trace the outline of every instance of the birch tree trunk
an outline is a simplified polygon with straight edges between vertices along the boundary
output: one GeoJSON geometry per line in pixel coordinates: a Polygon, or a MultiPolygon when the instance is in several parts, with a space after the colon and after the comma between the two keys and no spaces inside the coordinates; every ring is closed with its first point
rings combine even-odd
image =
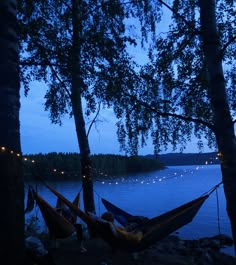
{"type": "Polygon", "coordinates": [[[83,190],[83,194],[85,211],[95,212],[94,198],[93,185],[92,168],[90,154],[90,149],[88,139],[86,132],[85,123],[83,113],[82,101],[81,96],[81,91],[83,86],[83,82],[81,76],[81,59],[80,52],[81,54],[80,43],[80,37],[82,32],[82,28],[80,16],[80,10],[79,6],[80,0],[73,0],[72,9],[73,41],[72,56],[73,60],[72,65],[72,108],[74,116],[76,131],[80,150],[81,162],[81,171],[83,190]]]}
{"type": "Polygon", "coordinates": [[[220,42],[217,31],[216,23],[215,0],[199,0],[200,10],[201,30],[204,52],[208,71],[210,87],[209,90],[209,96],[211,100],[211,103],[214,114],[214,128],[221,160],[221,166],[224,188],[227,206],[227,212],[231,223],[234,245],[236,244],[236,140],[234,130],[234,125],[230,114],[226,91],[222,62],[222,51],[220,42]]]}

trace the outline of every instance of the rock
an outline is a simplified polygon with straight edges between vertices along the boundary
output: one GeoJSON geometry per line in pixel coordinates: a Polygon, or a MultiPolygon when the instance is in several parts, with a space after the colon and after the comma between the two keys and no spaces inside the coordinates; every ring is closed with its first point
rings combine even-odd
{"type": "Polygon", "coordinates": [[[55,264],[51,255],[47,249],[45,247],[43,242],[38,238],[33,236],[28,236],[30,237],[25,238],[25,243],[26,251],[28,258],[33,264],[42,265],[55,265],[55,264]]]}
{"type": "MultiPolygon", "coordinates": [[[[218,238],[217,236],[213,237],[203,238],[196,240],[184,240],[172,235],[161,240],[135,255],[128,252],[126,253],[121,252],[114,253],[108,243],[99,238],[86,239],[84,243],[88,251],[81,254],[78,250],[79,245],[76,237],[74,237],[64,240],[57,249],[52,249],[48,248],[50,253],[51,253],[56,265],[67,265],[78,264],[82,265],[95,264],[100,264],[105,261],[107,265],[112,260],[112,265],[193,265],[236,265],[236,258],[221,252],[221,249],[215,247],[218,238]]],[[[224,243],[228,244],[232,241],[227,237],[222,237],[224,243]]],[[[37,264],[43,265],[52,263],[41,263],[37,261],[37,264]]]]}
{"type": "Polygon", "coordinates": [[[27,236],[29,237],[25,238],[25,245],[27,250],[33,253],[37,256],[43,256],[48,254],[48,250],[45,247],[43,243],[39,238],[32,236],[27,236]]]}
{"type": "Polygon", "coordinates": [[[230,237],[226,235],[222,234],[218,235],[215,236],[211,238],[213,239],[216,239],[220,241],[221,245],[230,246],[234,245],[233,244],[233,239],[230,237]]]}
{"type": "MultiPolygon", "coordinates": [[[[219,240],[217,236],[212,237],[202,238],[198,240],[183,240],[176,236],[170,236],[158,242],[141,253],[136,263],[141,265],[144,264],[152,265],[156,264],[161,265],[185,265],[189,264],[194,265],[236,265],[236,261],[235,257],[230,256],[224,253],[221,253],[220,250],[219,240]]],[[[232,241],[227,237],[222,237],[223,241],[221,242],[229,243],[232,241]]]]}

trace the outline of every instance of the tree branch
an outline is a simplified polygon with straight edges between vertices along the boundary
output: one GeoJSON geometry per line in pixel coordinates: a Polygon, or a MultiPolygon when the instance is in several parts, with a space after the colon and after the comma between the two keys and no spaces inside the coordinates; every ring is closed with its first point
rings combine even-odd
{"type": "Polygon", "coordinates": [[[190,42],[194,37],[196,35],[195,32],[191,34],[190,33],[190,38],[184,41],[186,42],[182,43],[178,50],[173,53],[173,58],[176,58],[177,59],[179,55],[180,54],[181,54],[183,50],[187,47],[190,42]]]}
{"type": "Polygon", "coordinates": [[[190,21],[187,20],[181,15],[177,12],[170,6],[163,1],[161,0],[157,0],[166,7],[174,14],[183,21],[184,21],[184,23],[190,28],[195,30],[193,31],[197,34],[201,34],[199,33],[201,32],[194,27],[193,26],[190,21]]]}
{"type": "Polygon", "coordinates": [[[207,127],[213,131],[215,131],[214,125],[210,124],[211,123],[206,122],[203,120],[194,118],[181,115],[173,113],[163,112],[160,111],[154,107],[153,107],[147,103],[143,101],[138,99],[134,96],[124,92],[125,95],[131,98],[136,101],[136,102],[152,112],[156,113],[156,114],[161,116],[164,117],[172,117],[189,122],[193,122],[196,123],[201,124],[207,127]]]}
{"type": "Polygon", "coordinates": [[[57,79],[64,88],[69,97],[71,98],[71,94],[64,82],[62,81],[57,72],[53,67],[49,61],[48,60],[48,65],[53,73],[56,77],[57,79]]]}
{"type": "MultiPolygon", "coordinates": [[[[21,61],[19,62],[20,66],[30,66],[28,67],[33,66],[43,66],[43,63],[32,62],[32,61],[30,62],[26,60],[21,61]]],[[[49,64],[55,67],[61,67],[63,66],[58,64],[52,63],[49,64]]]]}
{"type": "Polygon", "coordinates": [[[98,103],[98,108],[97,112],[95,116],[90,124],[89,129],[88,127],[88,131],[86,135],[88,138],[91,129],[97,118],[100,112],[101,102],[98,103]]]}
{"type": "Polygon", "coordinates": [[[236,36],[235,36],[231,38],[224,46],[221,51],[221,60],[223,58],[225,51],[231,43],[235,41],[236,40],[236,36]]]}

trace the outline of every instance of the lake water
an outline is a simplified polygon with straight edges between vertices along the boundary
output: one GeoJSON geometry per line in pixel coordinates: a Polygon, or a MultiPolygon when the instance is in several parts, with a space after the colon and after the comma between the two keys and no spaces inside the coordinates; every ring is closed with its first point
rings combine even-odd
{"type": "MultiPolygon", "coordinates": [[[[195,165],[191,166],[171,166],[164,170],[113,178],[112,180],[102,180],[94,182],[94,195],[97,214],[101,215],[105,210],[101,200],[102,197],[113,203],[131,214],[152,217],[159,215],[194,199],[208,191],[221,181],[221,171],[219,165],[210,165],[198,166],[195,165]]],[[[197,239],[203,237],[210,237],[219,234],[219,230],[223,234],[232,236],[230,224],[228,216],[226,212],[226,202],[222,184],[216,192],[212,193],[202,206],[192,222],[183,227],[177,231],[179,237],[186,239],[197,239]],[[218,194],[219,212],[217,209],[217,196],[218,194]]],[[[69,181],[67,182],[54,182],[50,184],[67,198],[72,201],[76,195],[81,189],[81,182],[77,181],[69,181]]],[[[56,197],[43,185],[37,184],[38,193],[54,207],[56,204],[56,197]]],[[[32,213],[26,216],[26,221],[36,214],[40,221],[40,226],[42,230],[46,230],[46,226],[37,207],[32,213]]],[[[224,249],[224,251],[234,256],[234,251],[232,247],[224,249]]],[[[83,207],[83,200],[81,204],[83,207]]]]}

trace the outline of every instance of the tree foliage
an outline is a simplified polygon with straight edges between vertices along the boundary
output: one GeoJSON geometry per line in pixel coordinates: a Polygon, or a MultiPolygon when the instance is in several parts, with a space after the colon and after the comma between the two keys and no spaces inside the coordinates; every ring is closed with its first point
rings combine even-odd
{"type": "Polygon", "coordinates": [[[156,153],[167,148],[168,144],[172,144],[174,151],[180,144],[180,151],[184,150],[186,143],[191,140],[193,134],[198,140],[198,146],[201,152],[204,146],[202,139],[207,139],[209,148],[219,148],[222,176],[227,204],[227,210],[231,224],[233,237],[236,250],[236,221],[235,210],[236,198],[235,194],[236,184],[235,176],[236,172],[236,156],[235,119],[236,113],[235,104],[236,100],[235,81],[235,65],[236,47],[235,6],[233,1],[217,1],[213,0],[187,1],[172,0],[170,6],[162,0],[158,0],[162,5],[170,10],[172,14],[171,21],[167,32],[158,34],[151,39],[149,54],[149,62],[141,68],[139,75],[133,88],[121,91],[118,98],[112,99],[115,105],[120,104],[115,109],[116,115],[120,120],[118,124],[119,142],[131,152],[137,153],[139,144],[144,145],[150,131],[156,153]],[[121,116],[121,109],[125,110],[121,116]]]}
{"type": "MultiPolygon", "coordinates": [[[[208,146],[212,149],[216,147],[214,124],[214,115],[211,104],[212,96],[209,86],[209,73],[207,69],[203,51],[199,9],[197,1],[177,1],[172,1],[172,5],[163,5],[163,10],[171,10],[172,15],[170,19],[169,26],[164,29],[159,28],[156,24],[156,34],[149,38],[149,62],[141,67],[139,74],[132,82],[132,87],[123,89],[119,98],[113,98],[115,112],[119,120],[118,125],[119,140],[123,148],[134,153],[138,153],[138,147],[146,143],[147,138],[151,135],[156,153],[167,149],[170,143],[175,151],[178,146],[182,152],[187,144],[191,139],[192,135],[197,138],[199,150],[204,150],[203,139],[208,139],[208,146]]],[[[217,45],[221,47],[221,54],[224,64],[225,81],[227,96],[232,117],[236,116],[235,66],[236,46],[235,7],[232,1],[217,1],[216,11],[217,27],[220,41],[217,45]]]]}
{"type": "MultiPolygon", "coordinates": [[[[72,43],[72,2],[64,1],[22,1],[19,1],[19,19],[21,31],[21,75],[26,95],[30,88],[30,81],[35,80],[42,81],[49,85],[45,97],[45,108],[50,111],[50,118],[52,122],[61,124],[61,118],[66,114],[72,115],[71,106],[72,64],[73,60],[72,43]]],[[[136,41],[125,34],[125,27],[124,20],[128,15],[127,7],[118,1],[96,1],[80,1],[80,21],[83,32],[78,32],[80,41],[81,70],[81,74],[80,78],[83,80],[82,95],[86,102],[87,107],[85,112],[88,116],[96,111],[96,104],[100,99],[105,87],[109,86],[112,81],[114,85],[118,79],[118,85],[125,75],[126,71],[121,71],[121,65],[125,64],[129,66],[130,60],[125,48],[127,44],[136,45],[136,41]]]]}

